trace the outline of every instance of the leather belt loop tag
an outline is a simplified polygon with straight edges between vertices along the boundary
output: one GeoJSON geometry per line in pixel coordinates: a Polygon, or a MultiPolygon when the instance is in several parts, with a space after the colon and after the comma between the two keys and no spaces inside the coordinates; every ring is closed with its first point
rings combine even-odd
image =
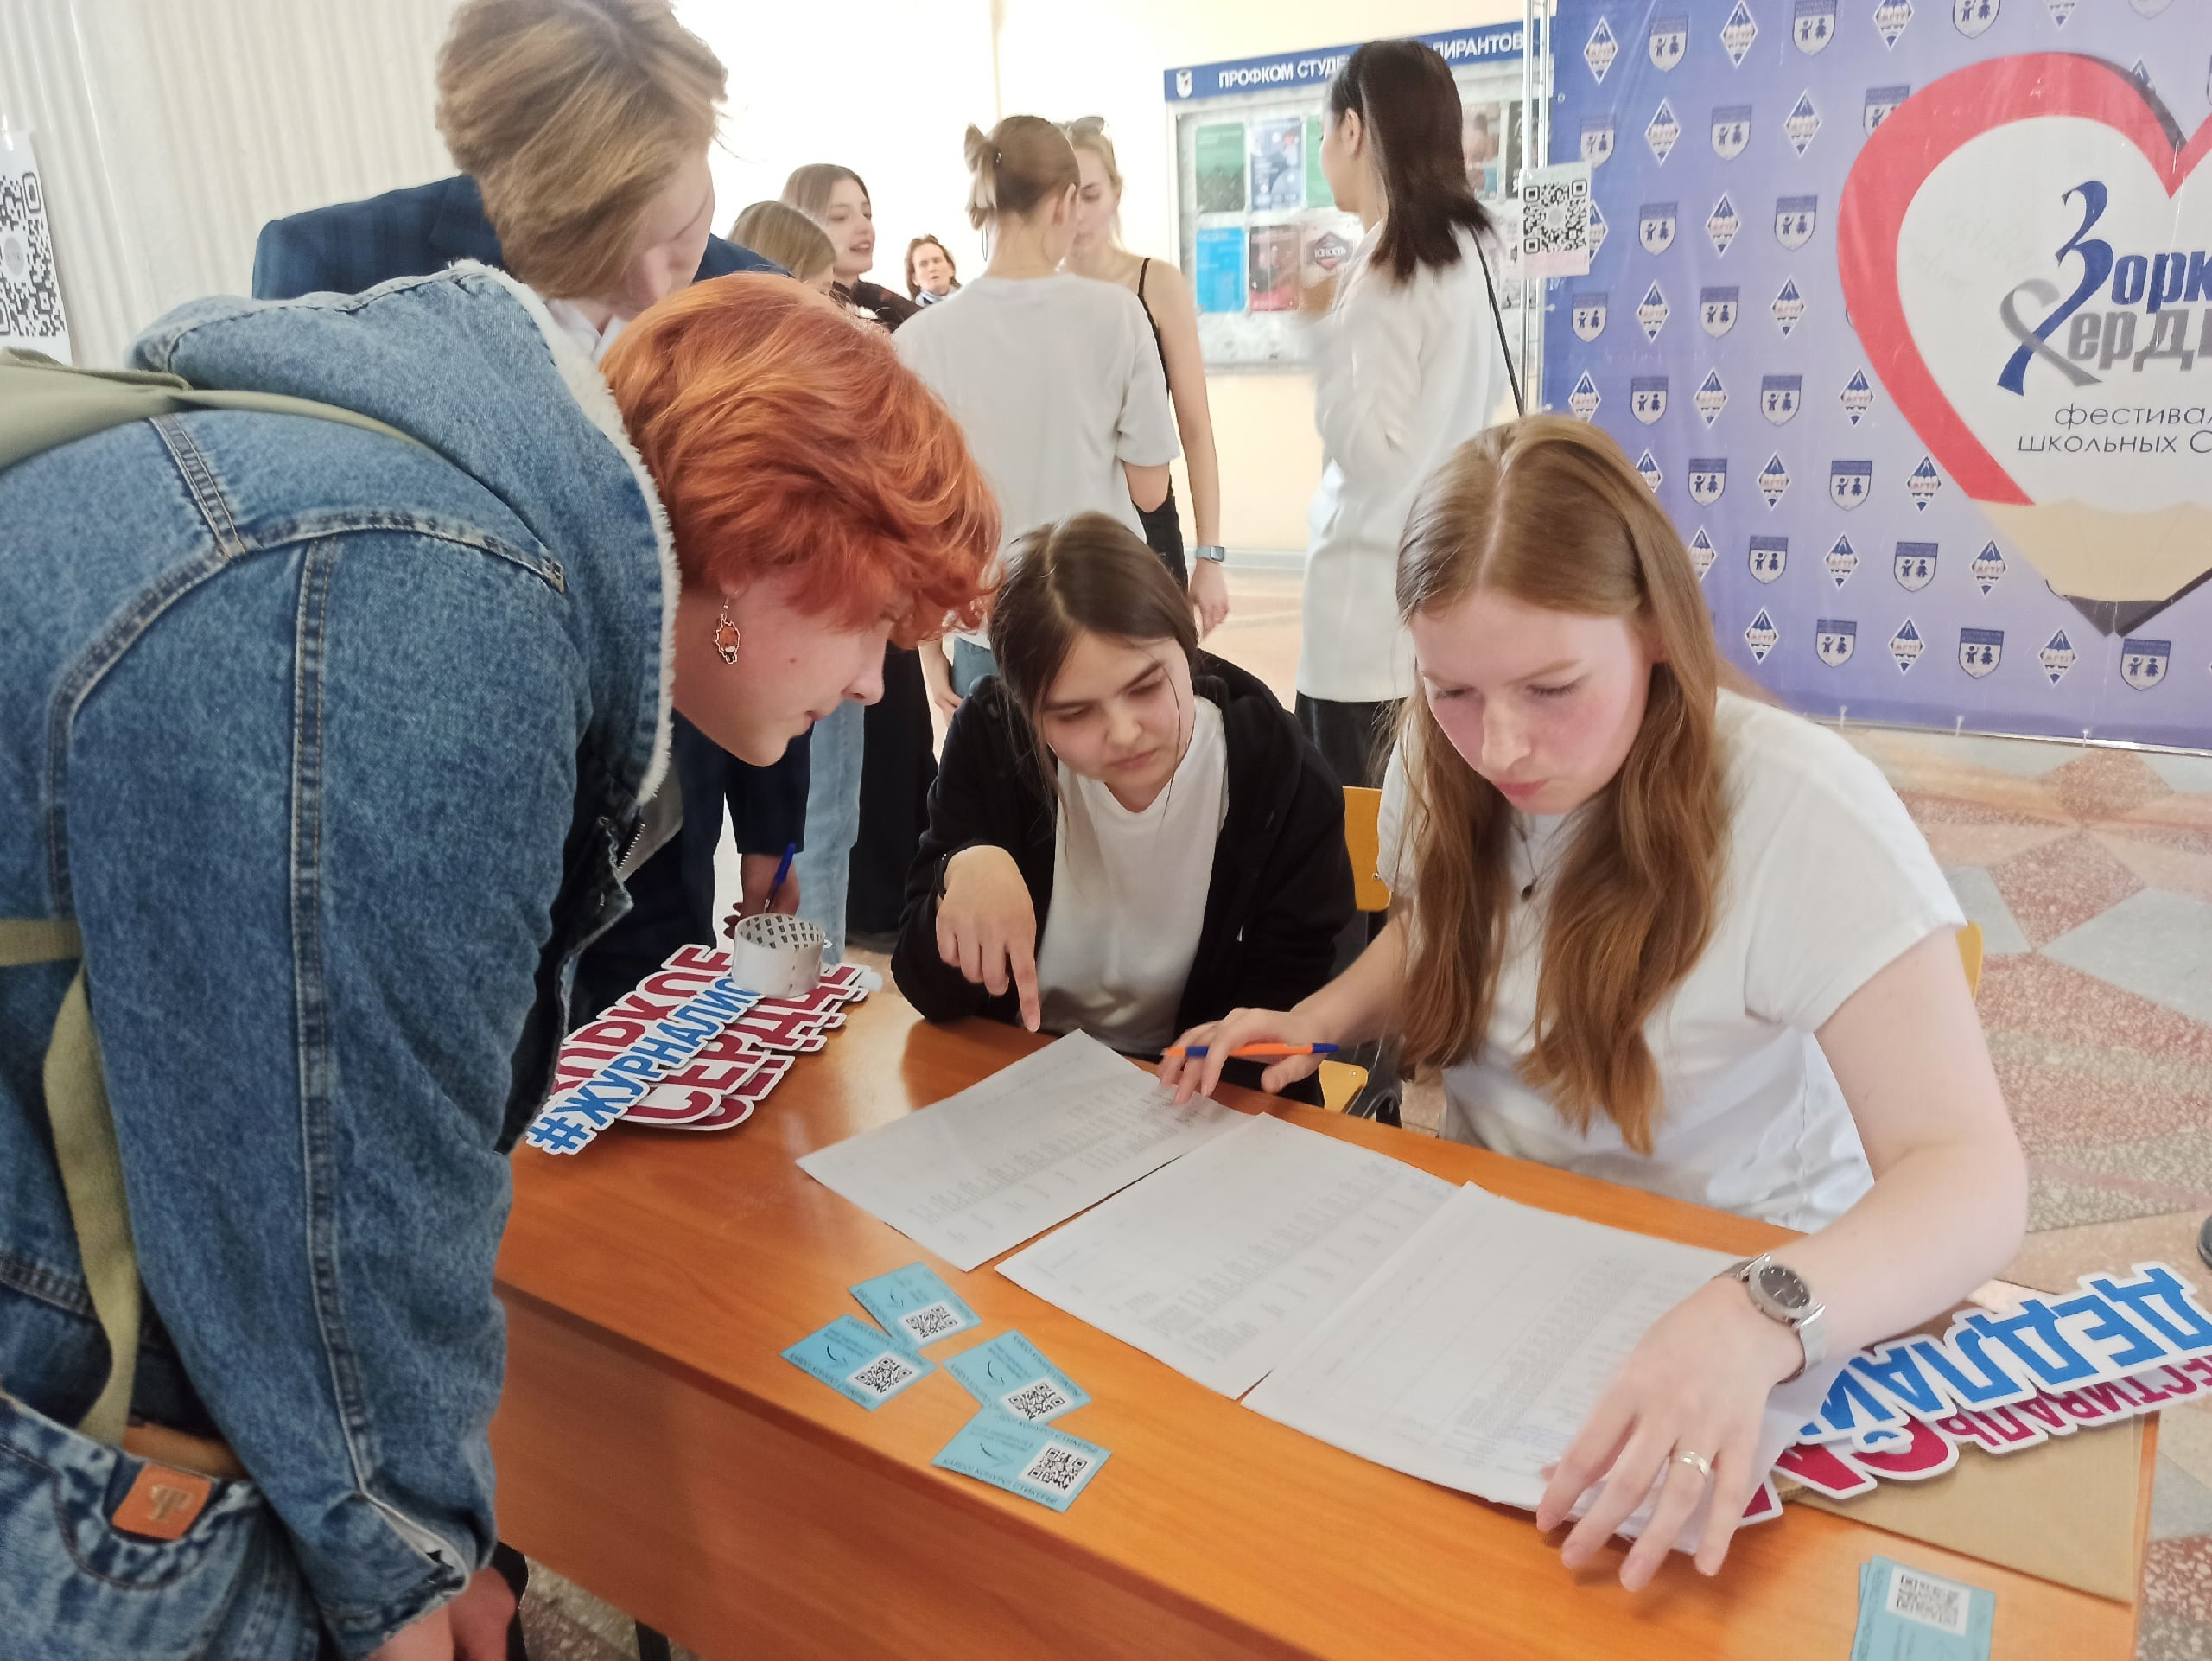
{"type": "Polygon", "coordinates": [[[181,1537],[198,1518],[212,1494],[213,1481],[204,1475],[150,1462],[144,1465],[111,1517],[112,1525],[120,1531],[155,1540],[173,1541],[181,1537]]]}

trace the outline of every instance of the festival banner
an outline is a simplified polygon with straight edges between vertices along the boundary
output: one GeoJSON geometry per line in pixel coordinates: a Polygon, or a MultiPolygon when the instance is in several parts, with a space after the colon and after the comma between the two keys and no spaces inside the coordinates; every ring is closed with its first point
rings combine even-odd
{"type": "Polygon", "coordinates": [[[2212,5],[2143,0],[1560,0],[1551,159],[1592,163],[1590,275],[1549,285],[1545,401],[1611,431],[1677,524],[1700,569],[1724,652],[1771,691],[1805,714],[1971,730],[2203,747],[2212,743],[2212,5]]]}

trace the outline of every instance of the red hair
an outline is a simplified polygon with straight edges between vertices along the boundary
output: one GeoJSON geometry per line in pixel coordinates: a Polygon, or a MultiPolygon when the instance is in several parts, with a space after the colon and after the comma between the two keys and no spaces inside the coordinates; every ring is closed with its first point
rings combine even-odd
{"type": "Polygon", "coordinates": [[[900,619],[893,637],[906,645],[939,633],[950,618],[973,627],[1000,537],[1000,511],[949,410],[898,358],[886,333],[855,323],[827,299],[781,276],[747,272],[693,284],[651,308],[618,337],[601,364],[631,436],[661,492],[686,586],[732,589],[783,570],[799,575],[794,601],[801,610],[865,627],[888,614],[900,619]]]}

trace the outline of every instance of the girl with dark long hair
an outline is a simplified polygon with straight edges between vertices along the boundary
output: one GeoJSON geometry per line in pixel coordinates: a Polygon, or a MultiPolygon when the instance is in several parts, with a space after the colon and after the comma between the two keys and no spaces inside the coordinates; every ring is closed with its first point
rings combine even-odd
{"type": "Polygon", "coordinates": [[[1319,162],[1339,208],[1359,217],[1366,231],[1335,283],[1306,290],[1306,309],[1327,309],[1315,324],[1316,419],[1324,444],[1325,473],[1312,504],[1297,688],[1298,716],[1345,786],[1379,783],[1382,735],[1413,684],[1411,650],[1392,607],[1392,576],[1400,533],[1419,484],[1455,447],[1491,423],[1509,395],[1510,377],[1490,301],[1484,243],[1492,241],[1490,219],[1469,189],[1461,151],[1461,102],[1448,65],[1433,48],[1414,41],[1380,41],[1353,52],[1331,87],[1319,162]]]}

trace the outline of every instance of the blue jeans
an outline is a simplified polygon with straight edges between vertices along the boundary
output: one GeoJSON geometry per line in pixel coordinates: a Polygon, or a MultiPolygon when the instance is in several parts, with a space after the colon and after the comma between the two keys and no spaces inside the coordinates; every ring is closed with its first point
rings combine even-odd
{"type": "Polygon", "coordinates": [[[218,1480],[202,1512],[181,1538],[166,1543],[123,1534],[108,1519],[146,1462],[86,1438],[7,1397],[0,1397],[0,1578],[10,1613],[0,1639],[0,1657],[10,1661],[100,1661],[124,1655],[147,1661],[188,1661],[248,1656],[276,1661],[308,1661],[319,1653],[321,1620],[286,1536],[254,1484],[218,1480]]]}
{"type": "Polygon", "coordinates": [[[803,850],[792,866],[799,884],[798,915],[821,927],[830,941],[826,961],[841,960],[845,946],[847,901],[851,852],[859,833],[859,810],[864,746],[864,706],[849,699],[811,729],[811,762],[803,850]]]}
{"type": "Polygon", "coordinates": [[[995,657],[988,649],[956,636],[952,643],[951,682],[954,690],[963,699],[966,698],[982,680],[997,673],[995,657]]]}

